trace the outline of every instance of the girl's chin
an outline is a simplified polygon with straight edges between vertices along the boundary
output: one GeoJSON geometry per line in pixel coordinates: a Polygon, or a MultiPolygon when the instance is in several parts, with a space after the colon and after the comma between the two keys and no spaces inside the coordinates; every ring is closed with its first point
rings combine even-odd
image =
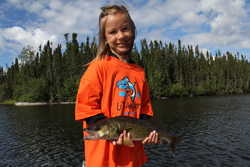
{"type": "Polygon", "coordinates": [[[125,48],[127,49],[123,48],[125,49],[117,49],[115,52],[120,55],[126,55],[130,53],[131,51],[131,49],[125,48]]]}

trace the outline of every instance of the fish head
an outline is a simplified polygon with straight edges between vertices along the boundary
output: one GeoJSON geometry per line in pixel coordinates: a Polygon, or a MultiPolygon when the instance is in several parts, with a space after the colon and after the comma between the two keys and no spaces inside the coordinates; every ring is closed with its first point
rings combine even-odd
{"type": "Polygon", "coordinates": [[[120,133],[119,129],[120,128],[115,125],[117,124],[104,124],[106,125],[95,126],[87,129],[86,132],[89,134],[86,136],[84,136],[84,139],[88,140],[105,139],[113,139],[117,138],[117,135],[118,137],[120,133]]]}
{"type": "Polygon", "coordinates": [[[109,136],[110,130],[109,126],[105,125],[103,126],[101,126],[99,130],[98,129],[97,133],[100,138],[104,138],[109,136]]]}
{"type": "Polygon", "coordinates": [[[114,121],[113,123],[101,126],[99,130],[98,129],[98,134],[104,139],[113,139],[117,138],[120,134],[121,133],[120,130],[119,124],[116,124],[114,121]]]}

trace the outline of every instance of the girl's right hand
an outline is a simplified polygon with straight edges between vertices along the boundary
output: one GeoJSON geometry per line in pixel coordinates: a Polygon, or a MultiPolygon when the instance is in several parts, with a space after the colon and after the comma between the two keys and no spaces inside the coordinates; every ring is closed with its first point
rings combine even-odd
{"type": "Polygon", "coordinates": [[[124,129],[123,133],[121,133],[117,140],[112,142],[112,144],[117,145],[124,145],[130,147],[134,147],[134,144],[131,136],[129,132],[128,134],[124,129]]]}

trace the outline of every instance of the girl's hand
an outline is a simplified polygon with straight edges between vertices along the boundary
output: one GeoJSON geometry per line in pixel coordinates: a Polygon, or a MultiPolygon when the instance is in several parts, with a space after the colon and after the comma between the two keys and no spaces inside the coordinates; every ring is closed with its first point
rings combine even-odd
{"type": "Polygon", "coordinates": [[[158,144],[159,142],[159,135],[155,130],[151,132],[148,137],[147,137],[141,142],[144,144],[158,144]]]}
{"type": "Polygon", "coordinates": [[[115,141],[112,142],[112,144],[117,145],[124,145],[130,147],[134,147],[134,144],[131,136],[129,132],[128,134],[124,129],[123,133],[120,134],[119,138],[115,141]]]}

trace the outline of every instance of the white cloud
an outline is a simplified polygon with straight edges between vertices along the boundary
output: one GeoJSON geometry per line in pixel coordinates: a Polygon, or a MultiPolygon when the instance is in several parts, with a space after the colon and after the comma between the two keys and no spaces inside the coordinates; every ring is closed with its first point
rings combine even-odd
{"type": "Polygon", "coordinates": [[[17,0],[6,0],[12,7],[27,11],[31,15],[33,14],[40,19],[38,23],[35,19],[32,24],[24,24],[22,27],[16,26],[0,29],[0,42],[1,46],[13,46],[20,48],[26,45],[30,45],[35,48],[39,45],[49,40],[61,42],[63,38],[64,33],[70,33],[75,32],[81,35],[97,36],[99,8],[104,4],[109,4],[114,2],[128,6],[130,13],[136,24],[138,33],[137,39],[143,38],[167,41],[173,40],[173,36],[167,36],[173,32],[185,43],[197,45],[206,48],[225,46],[229,47],[250,48],[250,28],[249,19],[250,11],[246,6],[247,0],[184,0],[163,0],[159,1],[149,0],[132,1],[108,0],[103,1],[95,0],[76,0],[72,1],[60,0],[40,0],[36,1],[32,0],[27,0],[23,1],[17,0]],[[203,28],[205,24],[206,29],[203,28]]]}
{"type": "Polygon", "coordinates": [[[209,1],[201,0],[201,10],[205,13],[209,13],[215,17],[210,18],[209,23],[211,30],[208,32],[197,33],[191,34],[186,35],[183,39],[190,42],[208,46],[213,47],[232,47],[245,48],[249,48],[250,39],[246,37],[250,35],[250,27],[248,23],[248,16],[247,12],[244,8],[245,4],[243,0],[219,0],[221,1],[213,0],[209,1]]]}
{"type": "Polygon", "coordinates": [[[97,28],[98,14],[99,14],[100,2],[96,0],[90,1],[77,0],[73,1],[54,0],[52,1],[47,0],[39,1],[28,0],[21,2],[17,0],[7,0],[10,2],[16,7],[20,8],[37,15],[41,18],[45,20],[43,23],[39,24],[39,28],[44,29],[44,31],[48,31],[53,34],[62,35],[65,33],[77,32],[79,33],[88,34],[93,33],[93,29],[97,28]]]}
{"type": "Polygon", "coordinates": [[[0,48],[1,50],[4,49],[4,41],[3,37],[0,36],[0,48]]]}
{"type": "Polygon", "coordinates": [[[57,33],[63,34],[69,32],[69,33],[74,32],[85,34],[93,34],[94,30],[97,28],[98,22],[97,24],[99,11],[98,3],[94,2],[87,3],[82,3],[79,1],[74,1],[74,3],[69,4],[65,4],[62,8],[55,10],[48,9],[44,9],[40,15],[48,21],[45,24],[41,25],[44,29],[57,33]]]}
{"type": "Polygon", "coordinates": [[[13,5],[13,6],[17,8],[26,10],[33,13],[40,13],[42,9],[43,10],[46,7],[49,2],[49,0],[40,0],[36,1],[32,0],[24,0],[26,1],[18,0],[5,0],[8,2],[13,5]]]}
{"type": "MultiPolygon", "coordinates": [[[[150,33],[145,35],[151,39],[155,37],[155,39],[166,39],[171,38],[166,36],[166,31],[177,29],[188,34],[182,38],[186,40],[188,37],[190,42],[194,42],[213,45],[211,41],[215,36],[217,40],[216,44],[224,45],[227,44],[232,44],[241,38],[243,33],[249,32],[249,30],[243,30],[243,28],[246,23],[246,17],[248,16],[244,7],[246,2],[243,0],[209,0],[189,0],[185,1],[181,0],[176,0],[154,1],[148,0],[140,7],[135,8],[129,1],[126,1],[128,7],[139,31],[150,33]],[[202,27],[205,23],[209,29],[205,33],[202,27]]],[[[24,1],[14,0],[7,0],[17,7],[22,8],[30,12],[35,13],[45,20],[45,22],[38,25],[41,30],[62,37],[64,33],[69,33],[76,32],[80,34],[91,35],[96,35],[97,31],[99,8],[101,4],[98,0],[88,1],[79,0],[71,1],[55,0],[51,1],[47,0],[39,1],[28,0],[24,1]]],[[[242,47],[246,45],[247,42],[239,42],[242,43],[242,47]]]]}
{"type": "Polygon", "coordinates": [[[165,33],[166,29],[165,28],[162,28],[158,29],[146,30],[141,32],[137,35],[136,39],[140,40],[141,39],[146,39],[147,41],[154,40],[161,40],[163,42],[170,42],[170,38],[169,40],[166,36],[161,35],[165,33]]]}
{"type": "Polygon", "coordinates": [[[196,44],[198,44],[202,46],[214,47],[217,48],[223,47],[242,48],[249,48],[250,46],[250,41],[248,38],[238,34],[231,34],[227,35],[221,34],[221,35],[214,33],[202,33],[198,34],[186,35],[187,36],[183,37],[183,41],[185,41],[185,43],[196,44]]]}
{"type": "MultiPolygon", "coordinates": [[[[38,48],[39,45],[43,45],[44,44],[49,40],[52,42],[57,42],[57,39],[55,35],[50,35],[49,33],[45,32],[38,28],[36,29],[28,29],[28,30],[21,28],[23,27],[17,27],[17,26],[15,27],[7,28],[0,30],[0,39],[5,39],[5,43],[10,43],[7,45],[11,46],[10,45],[20,46],[18,48],[28,45],[35,47],[33,48],[38,48]]],[[[3,40],[2,43],[4,43],[3,40]]]]}
{"type": "MultiPolygon", "coordinates": [[[[43,19],[43,22],[36,22],[36,20],[33,20],[33,24],[24,24],[21,28],[20,26],[16,26],[4,28],[0,28],[0,43],[3,49],[11,49],[18,53],[25,46],[29,45],[36,49],[37,49],[39,45],[43,45],[49,40],[53,42],[54,46],[59,42],[62,42],[65,33],[69,33],[76,32],[80,34],[94,35],[94,29],[97,28],[98,23],[99,3],[98,1],[93,1],[85,2],[80,0],[74,1],[67,3],[60,0],[46,1],[35,1],[29,0],[25,1],[13,0],[6,0],[13,5],[11,6],[22,10],[26,10],[28,13],[36,15],[39,19],[43,19]]],[[[0,54],[2,55],[4,50],[2,50],[0,54]]]]}
{"type": "MultiPolygon", "coordinates": [[[[152,27],[153,24],[156,28],[151,32],[157,32],[156,39],[160,36],[163,38],[171,38],[165,35],[167,30],[171,31],[175,29],[180,31],[187,35],[182,36],[181,39],[192,44],[217,47],[223,46],[244,48],[249,47],[250,39],[245,37],[250,35],[249,16],[249,11],[245,8],[246,4],[246,0],[209,0],[211,1],[203,0],[189,0],[185,1],[179,0],[169,0],[165,1],[149,1],[146,5],[139,9],[133,11],[136,20],[139,25],[139,29],[147,29],[147,27],[152,27]],[[165,27],[166,31],[160,31],[165,27]]],[[[151,35],[154,39],[154,34],[151,35]]],[[[149,36],[147,33],[145,36],[149,36]]]]}
{"type": "Polygon", "coordinates": [[[192,24],[193,26],[199,24],[203,23],[207,20],[206,19],[205,17],[198,14],[199,8],[199,1],[195,0],[189,0],[185,1],[181,0],[169,0],[165,1],[148,1],[148,3],[144,6],[138,9],[133,9],[132,13],[140,26],[142,27],[154,25],[163,26],[167,24],[173,24],[175,28],[179,26],[183,26],[192,24]]]}

